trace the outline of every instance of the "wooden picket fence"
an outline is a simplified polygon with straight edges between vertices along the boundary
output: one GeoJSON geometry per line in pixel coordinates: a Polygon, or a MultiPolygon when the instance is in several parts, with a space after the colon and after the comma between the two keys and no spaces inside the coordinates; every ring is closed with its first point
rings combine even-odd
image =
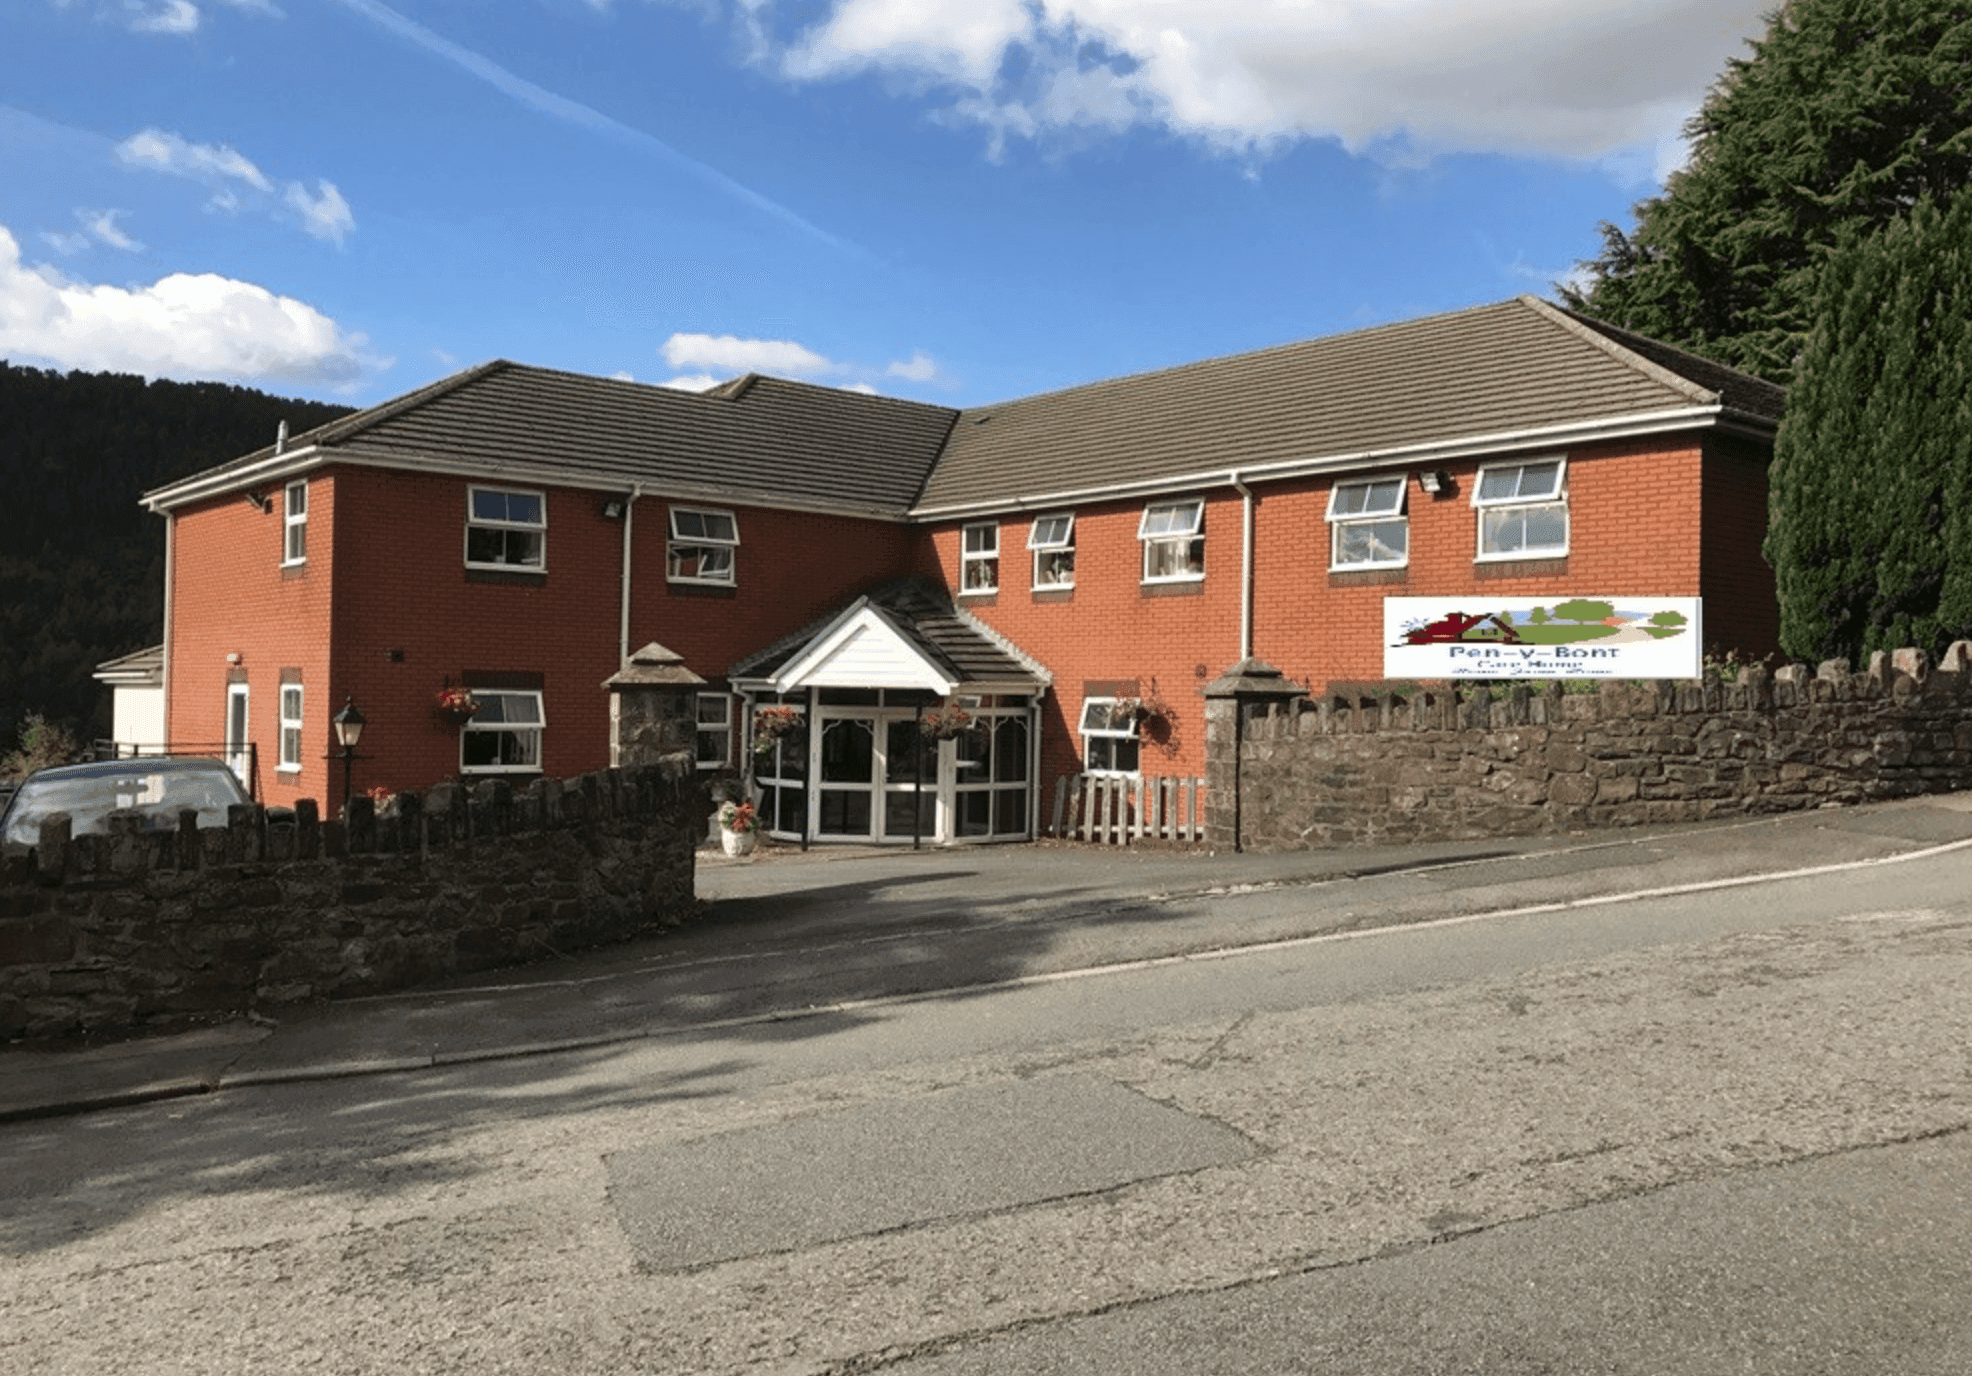
{"type": "Polygon", "coordinates": [[[1092,843],[1122,845],[1151,841],[1192,844],[1204,841],[1206,791],[1204,779],[1170,777],[1149,779],[1110,775],[1077,774],[1056,779],[1050,836],[1092,843]]]}

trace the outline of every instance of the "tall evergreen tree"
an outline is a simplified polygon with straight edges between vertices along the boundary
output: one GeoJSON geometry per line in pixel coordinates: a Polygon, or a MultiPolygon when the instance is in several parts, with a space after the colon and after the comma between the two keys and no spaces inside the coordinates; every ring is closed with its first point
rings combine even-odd
{"type": "Polygon", "coordinates": [[[1963,190],[1943,210],[1926,198],[1906,218],[1868,236],[1853,236],[1829,258],[1819,321],[1809,335],[1776,445],[1766,556],[1775,569],[1782,607],[1781,639],[1788,653],[1813,660],[1914,645],[1939,653],[1953,639],[1972,638],[1972,190],[1963,190]]]}
{"type": "Polygon", "coordinates": [[[1603,254],[1587,263],[1587,290],[1561,289],[1568,304],[1600,318],[1784,384],[1789,382],[1814,317],[1819,267],[1828,249],[1848,236],[1899,220],[1925,194],[1941,202],[1972,181],[1972,0],[1783,0],[1749,59],[1733,59],[1686,130],[1693,143],[1687,167],[1669,177],[1663,194],[1637,204],[1633,232],[1603,224],[1603,254]]]}

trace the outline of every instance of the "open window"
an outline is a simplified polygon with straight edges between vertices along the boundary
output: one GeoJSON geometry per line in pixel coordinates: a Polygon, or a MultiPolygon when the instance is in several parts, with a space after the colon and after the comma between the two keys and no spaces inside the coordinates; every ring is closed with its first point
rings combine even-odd
{"type": "Polygon", "coordinates": [[[1075,546],[1074,541],[1074,517],[1072,513],[1056,513],[1036,517],[1030,528],[1028,547],[1033,554],[1033,588],[1039,590],[1072,588],[1074,584],[1075,546]]]}
{"type": "Polygon", "coordinates": [[[735,516],[731,511],[675,507],[669,510],[670,539],[667,549],[667,579],[672,582],[729,586],[735,583],[735,551],[739,542],[735,516]]]}
{"type": "Polygon", "coordinates": [[[1143,581],[1147,583],[1202,580],[1204,576],[1202,523],[1203,499],[1148,504],[1140,522],[1139,537],[1143,544],[1143,581]]]}
{"type": "Polygon", "coordinates": [[[1569,527],[1565,459],[1557,457],[1525,462],[1490,465],[1480,468],[1472,499],[1478,519],[1477,556],[1478,560],[1554,557],[1569,553],[1569,527]]]}
{"type": "Polygon", "coordinates": [[[1090,773],[1113,774],[1136,774],[1140,766],[1140,742],[1137,720],[1137,703],[1109,697],[1092,697],[1084,701],[1080,726],[1085,770],[1090,773]]]}
{"type": "Polygon", "coordinates": [[[1327,515],[1332,535],[1331,570],[1404,566],[1408,559],[1408,523],[1405,511],[1407,477],[1399,475],[1335,483],[1332,489],[1327,515]]]}

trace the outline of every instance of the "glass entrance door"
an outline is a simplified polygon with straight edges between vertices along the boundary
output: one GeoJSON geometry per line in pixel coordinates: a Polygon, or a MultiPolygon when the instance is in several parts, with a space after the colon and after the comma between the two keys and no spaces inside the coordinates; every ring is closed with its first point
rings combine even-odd
{"type": "Polygon", "coordinates": [[[836,715],[825,713],[821,716],[817,744],[819,756],[816,778],[816,835],[825,839],[876,839],[877,811],[875,801],[877,775],[876,714],[836,715]]]}
{"type": "Polygon", "coordinates": [[[890,708],[833,712],[821,710],[815,790],[818,839],[883,841],[938,840],[939,744],[919,734],[914,713],[890,708]]]}

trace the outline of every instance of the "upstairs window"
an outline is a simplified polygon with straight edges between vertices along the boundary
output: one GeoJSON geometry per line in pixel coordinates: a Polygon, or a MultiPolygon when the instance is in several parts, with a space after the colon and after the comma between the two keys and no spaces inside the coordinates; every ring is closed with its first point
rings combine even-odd
{"type": "Polygon", "coordinates": [[[996,522],[963,526],[960,588],[962,593],[984,593],[997,591],[998,585],[999,526],[996,522]]]}
{"type": "Polygon", "coordinates": [[[1327,516],[1332,532],[1331,568],[1337,570],[1358,568],[1403,566],[1407,563],[1408,522],[1405,513],[1407,477],[1399,476],[1337,483],[1332,490],[1327,516]]]}
{"type": "Polygon", "coordinates": [[[544,726],[543,697],[541,691],[478,689],[470,690],[481,707],[465,724],[460,733],[460,769],[464,773],[534,772],[540,769],[544,726]]]}
{"type": "Polygon", "coordinates": [[[698,693],[696,697],[696,719],[695,756],[697,768],[701,770],[719,769],[730,763],[732,734],[731,697],[723,693],[698,693]]]}
{"type": "Polygon", "coordinates": [[[1138,773],[1140,761],[1140,742],[1137,723],[1136,704],[1109,697],[1092,697],[1084,701],[1080,726],[1083,748],[1084,767],[1087,772],[1105,774],[1133,774],[1138,773]]]}
{"type": "Polygon", "coordinates": [[[285,485],[284,491],[284,530],[283,565],[298,565],[306,561],[306,538],[308,507],[308,485],[304,480],[285,485]]]}
{"type": "Polygon", "coordinates": [[[1472,499],[1478,519],[1477,557],[1481,560],[1560,556],[1569,553],[1569,524],[1565,482],[1565,459],[1555,458],[1520,463],[1491,465],[1480,468],[1472,499]]]}
{"type": "Polygon", "coordinates": [[[671,538],[667,550],[667,579],[672,582],[731,586],[736,582],[734,553],[739,541],[734,513],[724,510],[672,507],[669,513],[671,538]]]}
{"type": "Polygon", "coordinates": [[[1149,504],[1140,522],[1139,537],[1143,544],[1143,582],[1200,581],[1204,576],[1202,523],[1203,499],[1149,504]]]}
{"type": "Polygon", "coordinates": [[[541,492],[475,487],[470,488],[465,559],[467,566],[538,571],[544,568],[545,536],[545,499],[541,492]]]}
{"type": "Polygon", "coordinates": [[[1074,518],[1072,512],[1037,516],[1030,527],[1028,547],[1033,553],[1033,586],[1036,590],[1073,588],[1075,552],[1073,532],[1074,518]]]}

